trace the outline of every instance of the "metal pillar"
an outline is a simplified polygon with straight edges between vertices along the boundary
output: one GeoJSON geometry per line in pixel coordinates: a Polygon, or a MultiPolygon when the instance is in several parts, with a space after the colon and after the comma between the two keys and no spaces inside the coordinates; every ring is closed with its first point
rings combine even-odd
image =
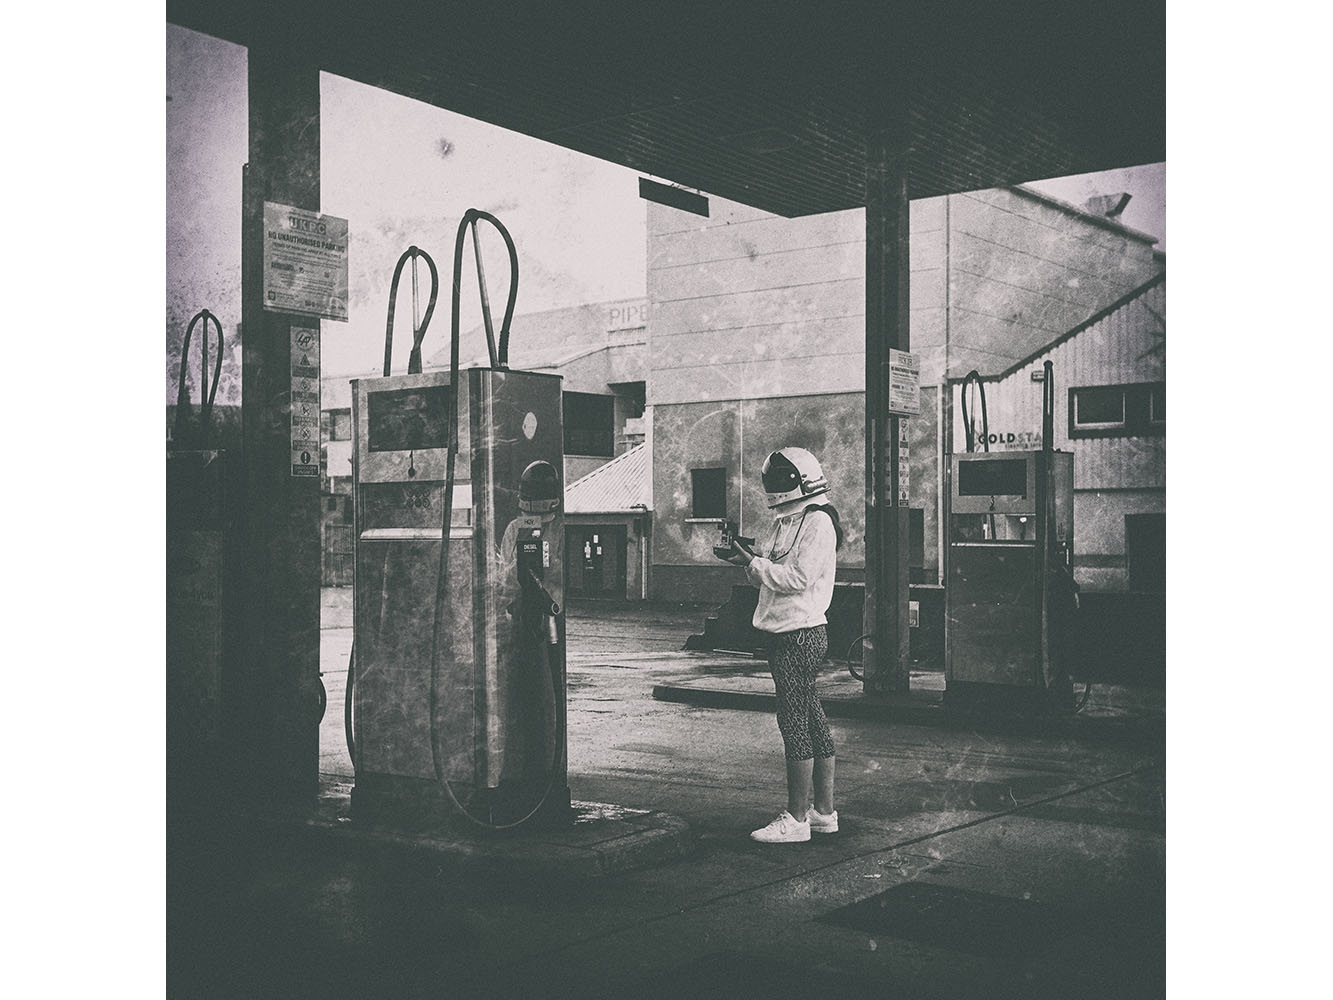
{"type": "Polygon", "coordinates": [[[237,706],[233,726],[237,791],[241,797],[279,810],[313,807],[318,793],[319,724],[323,692],[319,678],[320,558],[320,480],[291,475],[291,325],[310,326],[319,322],[263,309],[263,203],[267,201],[318,211],[320,207],[319,168],[319,78],[317,69],[300,58],[301,45],[283,43],[287,32],[275,30],[249,49],[249,155],[242,191],[242,403],[245,523],[241,572],[241,650],[231,704],[237,706]]]}
{"type": "Polygon", "coordinates": [[[898,505],[899,418],[888,413],[889,349],[909,351],[909,256],[910,226],[907,184],[910,131],[905,60],[890,52],[879,63],[868,88],[866,151],[866,325],[865,329],[866,401],[866,591],[864,615],[863,673],[865,693],[907,693],[909,685],[909,576],[908,507],[898,505]]]}

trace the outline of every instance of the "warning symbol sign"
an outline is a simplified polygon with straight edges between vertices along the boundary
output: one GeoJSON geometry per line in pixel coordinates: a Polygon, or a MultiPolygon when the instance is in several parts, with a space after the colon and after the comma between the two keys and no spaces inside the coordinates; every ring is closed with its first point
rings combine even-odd
{"type": "Polygon", "coordinates": [[[304,478],[317,478],[320,473],[317,445],[320,431],[319,414],[320,389],[319,378],[319,331],[318,327],[292,326],[291,332],[291,475],[304,478]]]}

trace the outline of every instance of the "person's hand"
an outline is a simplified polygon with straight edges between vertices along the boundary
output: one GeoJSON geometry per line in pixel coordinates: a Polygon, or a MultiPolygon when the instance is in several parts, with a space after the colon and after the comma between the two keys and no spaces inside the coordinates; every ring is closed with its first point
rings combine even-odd
{"type": "Polygon", "coordinates": [[[734,565],[744,567],[748,565],[754,557],[752,552],[741,544],[733,540],[733,546],[730,555],[724,557],[726,561],[734,565]]]}

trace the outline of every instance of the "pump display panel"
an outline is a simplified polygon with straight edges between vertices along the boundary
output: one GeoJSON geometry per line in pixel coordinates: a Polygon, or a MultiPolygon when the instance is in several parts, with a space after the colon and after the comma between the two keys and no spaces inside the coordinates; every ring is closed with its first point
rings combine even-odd
{"type": "Polygon", "coordinates": [[[453,402],[451,385],[439,385],[371,392],[367,396],[367,445],[370,452],[427,450],[447,447],[448,418],[453,402]]]}
{"type": "Polygon", "coordinates": [[[951,500],[951,509],[954,514],[998,514],[1031,515],[1036,513],[1036,455],[1032,452],[996,453],[968,453],[953,456],[951,500]]]}
{"type": "Polygon", "coordinates": [[[446,460],[455,440],[458,447],[457,464],[465,481],[470,463],[470,414],[466,406],[460,407],[457,393],[445,374],[427,374],[353,380],[353,476],[362,487],[372,483],[440,483],[445,478],[446,460]],[[458,421],[457,437],[451,440],[448,425],[451,412],[458,421]]]}
{"type": "Polygon", "coordinates": [[[959,496],[996,496],[1001,495],[1027,497],[1026,463],[998,460],[985,460],[962,463],[959,468],[959,496]]]}

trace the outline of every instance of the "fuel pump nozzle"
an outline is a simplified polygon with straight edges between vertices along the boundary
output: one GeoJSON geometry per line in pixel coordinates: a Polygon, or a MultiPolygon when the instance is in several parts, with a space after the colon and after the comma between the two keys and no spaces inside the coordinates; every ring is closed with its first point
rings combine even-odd
{"type": "MultiPolygon", "coordinates": [[[[546,642],[553,647],[559,643],[558,619],[562,612],[559,602],[554,599],[544,585],[542,577],[549,562],[549,539],[540,538],[541,529],[533,529],[533,539],[521,541],[518,558],[521,588],[535,588],[541,599],[546,642]]],[[[561,504],[563,492],[559,475],[549,462],[538,460],[529,464],[520,476],[519,495],[519,508],[525,515],[552,516],[561,504]]]]}
{"type": "Polygon", "coordinates": [[[541,612],[543,620],[546,640],[550,645],[558,645],[559,640],[558,629],[558,620],[562,613],[562,608],[546,589],[541,581],[529,567],[523,566],[522,570],[521,587],[534,589],[541,600],[541,612]]]}

